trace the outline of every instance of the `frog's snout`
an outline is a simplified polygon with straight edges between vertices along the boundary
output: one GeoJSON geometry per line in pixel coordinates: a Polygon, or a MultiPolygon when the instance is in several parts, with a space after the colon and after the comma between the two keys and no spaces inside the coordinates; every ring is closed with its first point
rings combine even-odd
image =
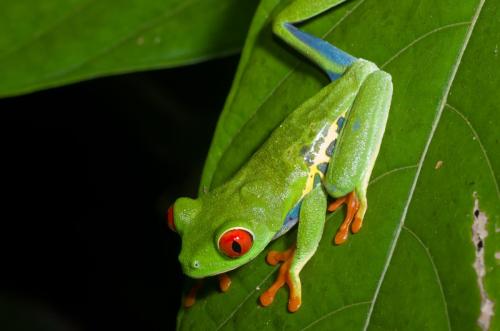
{"type": "Polygon", "coordinates": [[[195,260],[186,261],[185,260],[183,264],[181,261],[182,268],[183,266],[183,271],[186,275],[191,276],[191,277],[199,271],[201,267],[201,264],[199,260],[197,259],[193,259],[195,260]]]}
{"type": "Polygon", "coordinates": [[[181,250],[181,254],[179,256],[179,261],[181,265],[183,273],[188,276],[192,278],[199,278],[199,275],[203,274],[206,270],[208,264],[206,260],[197,252],[193,252],[192,250],[185,249],[181,250]]]}

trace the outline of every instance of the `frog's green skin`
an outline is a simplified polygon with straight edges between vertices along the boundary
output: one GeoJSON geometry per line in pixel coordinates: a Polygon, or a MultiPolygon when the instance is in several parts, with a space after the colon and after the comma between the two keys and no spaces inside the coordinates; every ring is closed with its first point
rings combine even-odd
{"type": "Polygon", "coordinates": [[[323,1],[297,0],[280,13],[275,21],[274,31],[289,44],[321,67],[333,78],[341,77],[325,87],[288,116],[261,147],[230,181],[197,199],[179,198],[174,204],[174,217],[176,230],[182,237],[182,249],[179,257],[184,273],[193,278],[200,278],[226,272],[245,264],[260,254],[271,241],[288,230],[286,223],[287,218],[294,218],[292,214],[300,209],[296,250],[292,262],[289,275],[296,291],[300,297],[300,285],[299,272],[314,253],[322,236],[327,204],[327,196],[338,198],[354,191],[360,202],[358,214],[362,219],[367,207],[366,189],[381,142],[387,119],[392,93],[392,84],[390,75],[378,69],[376,65],[366,60],[356,59],[326,43],[295,29],[290,23],[299,22],[314,16],[344,1],[343,0],[323,1]],[[221,235],[231,228],[243,228],[253,234],[253,245],[247,253],[237,258],[231,258],[219,251],[218,242],[221,235]],[[345,125],[340,132],[342,121],[345,125]],[[335,147],[331,153],[334,141],[335,147]]]}

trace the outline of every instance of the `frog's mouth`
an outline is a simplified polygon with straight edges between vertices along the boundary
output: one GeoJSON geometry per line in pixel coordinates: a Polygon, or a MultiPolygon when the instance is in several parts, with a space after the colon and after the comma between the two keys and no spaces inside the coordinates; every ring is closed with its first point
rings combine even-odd
{"type": "Polygon", "coordinates": [[[254,255],[246,255],[236,259],[222,259],[219,261],[204,261],[195,258],[189,261],[184,260],[180,257],[181,266],[182,266],[183,273],[192,278],[198,279],[217,275],[231,271],[236,269],[247,263],[260,254],[256,254],[254,255]]]}
{"type": "Polygon", "coordinates": [[[239,265],[225,268],[217,269],[217,271],[211,272],[203,272],[207,270],[202,270],[194,268],[190,266],[185,267],[185,266],[182,267],[183,273],[189,277],[191,278],[198,279],[215,276],[224,273],[234,270],[240,267],[241,265],[242,264],[239,265]]]}

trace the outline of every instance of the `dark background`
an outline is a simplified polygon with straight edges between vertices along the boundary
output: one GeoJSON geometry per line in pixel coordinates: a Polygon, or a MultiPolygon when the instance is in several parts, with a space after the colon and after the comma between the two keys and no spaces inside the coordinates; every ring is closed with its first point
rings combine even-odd
{"type": "Polygon", "coordinates": [[[0,191],[2,195],[0,209],[0,330],[169,330],[174,328],[184,282],[177,259],[180,248],[180,239],[166,228],[164,210],[179,196],[195,196],[202,168],[215,126],[236,69],[238,57],[230,57],[188,67],[104,78],[14,98],[0,99],[0,191]]]}

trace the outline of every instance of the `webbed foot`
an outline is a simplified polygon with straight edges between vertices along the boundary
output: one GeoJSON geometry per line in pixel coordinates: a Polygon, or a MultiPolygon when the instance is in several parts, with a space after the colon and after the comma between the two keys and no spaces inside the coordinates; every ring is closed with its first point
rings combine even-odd
{"type": "Polygon", "coordinates": [[[272,265],[277,265],[278,263],[282,263],[280,267],[278,276],[275,281],[260,297],[260,303],[264,306],[270,305],[273,301],[278,290],[286,283],[290,290],[290,294],[288,304],[288,309],[290,312],[294,312],[298,310],[301,304],[300,284],[295,281],[296,277],[290,274],[290,270],[295,250],[295,244],[291,248],[283,252],[271,251],[267,254],[266,261],[272,265]]]}
{"type": "Polygon", "coordinates": [[[335,244],[339,245],[344,243],[347,240],[349,232],[349,227],[353,234],[358,232],[362,225],[364,212],[360,209],[366,210],[363,208],[359,209],[361,204],[355,192],[353,191],[342,197],[337,199],[328,206],[328,211],[332,212],[338,209],[345,203],[347,207],[347,212],[343,222],[340,227],[335,236],[334,240],[335,244]]]}

